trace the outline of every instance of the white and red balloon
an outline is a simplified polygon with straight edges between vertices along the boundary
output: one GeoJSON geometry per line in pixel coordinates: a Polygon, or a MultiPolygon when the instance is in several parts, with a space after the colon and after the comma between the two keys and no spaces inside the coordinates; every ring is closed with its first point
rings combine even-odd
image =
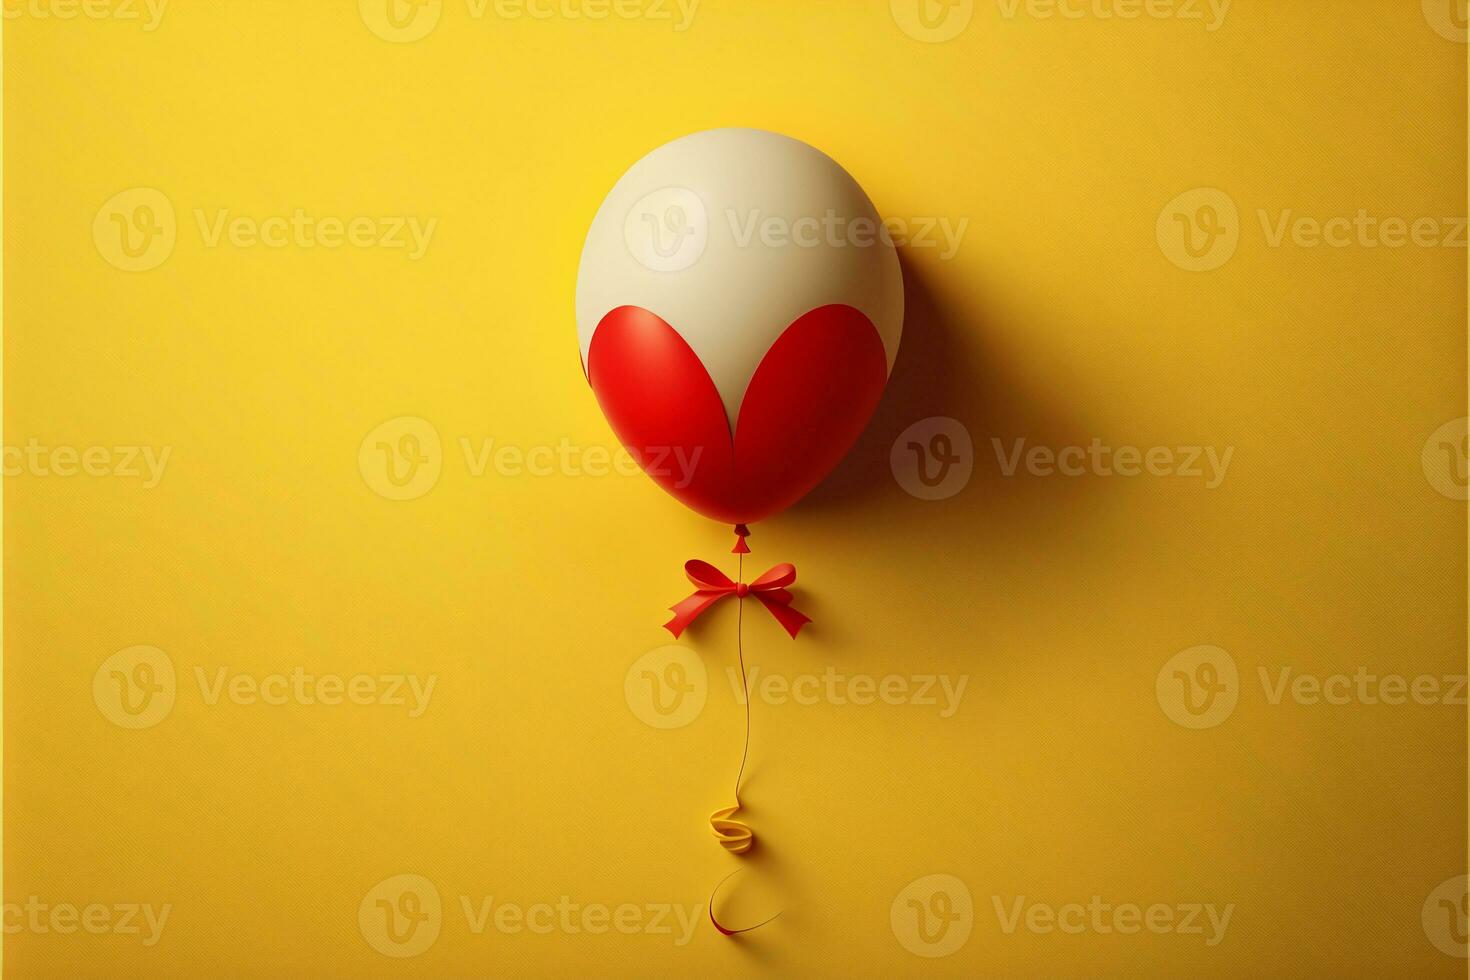
{"type": "Polygon", "coordinates": [[[620,441],[664,489],[700,514],[731,524],[750,524],[792,505],[817,485],[851,447],[876,407],[897,354],[903,319],[902,278],[897,256],[874,207],[856,181],[831,158],[799,140],[758,129],[719,129],[692,134],[665,144],[635,163],[612,188],[592,222],[582,254],[577,286],[576,313],[583,366],[598,402],[620,441]]]}

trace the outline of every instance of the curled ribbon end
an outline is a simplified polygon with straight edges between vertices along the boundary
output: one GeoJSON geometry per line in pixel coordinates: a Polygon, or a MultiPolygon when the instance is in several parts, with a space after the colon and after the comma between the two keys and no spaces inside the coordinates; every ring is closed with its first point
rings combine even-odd
{"type": "Polygon", "coordinates": [[[730,878],[739,873],[739,868],[720,882],[711,893],[708,909],[710,921],[716,930],[723,936],[730,937],[755,930],[773,921],[781,915],[780,910],[761,921],[749,926],[738,928],[732,928],[722,925],[715,914],[714,906],[716,898],[721,888],[730,878]]]}
{"type": "Polygon", "coordinates": [[[711,814],[710,823],[714,835],[721,845],[732,854],[742,854],[748,852],[754,845],[755,837],[749,825],[732,817],[739,808],[739,803],[720,809],[711,814]]]}

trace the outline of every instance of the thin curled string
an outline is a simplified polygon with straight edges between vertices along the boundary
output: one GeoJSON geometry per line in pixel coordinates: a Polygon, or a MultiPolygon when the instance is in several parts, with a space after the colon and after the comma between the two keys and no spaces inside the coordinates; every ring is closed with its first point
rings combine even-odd
{"type": "MultiPolygon", "coordinates": [[[[738,855],[745,854],[754,846],[755,836],[748,824],[733,818],[741,807],[739,794],[748,757],[751,729],[750,695],[743,655],[743,605],[745,597],[737,594],[737,656],[740,669],[745,718],[745,731],[741,762],[734,785],[734,804],[714,811],[709,820],[715,837],[728,852],[738,855]]],[[[721,934],[729,936],[751,931],[768,923],[781,915],[779,911],[756,924],[736,929],[728,928],[719,922],[714,911],[715,900],[722,886],[743,869],[736,869],[719,882],[711,893],[709,911],[711,922],[721,934]]],[[[737,553],[737,582],[743,582],[743,553],[737,553]]]]}
{"type": "MultiPolygon", "coordinates": [[[[743,659],[743,596],[737,596],[737,654],[740,668],[745,718],[744,744],[741,761],[734,788],[734,804],[718,809],[711,814],[710,823],[715,837],[726,850],[733,854],[743,854],[750,850],[754,843],[753,830],[743,821],[734,819],[734,815],[741,807],[739,793],[748,756],[751,726],[749,696],[746,671],[743,659]]],[[[743,582],[743,553],[737,556],[737,582],[743,582]]]]}

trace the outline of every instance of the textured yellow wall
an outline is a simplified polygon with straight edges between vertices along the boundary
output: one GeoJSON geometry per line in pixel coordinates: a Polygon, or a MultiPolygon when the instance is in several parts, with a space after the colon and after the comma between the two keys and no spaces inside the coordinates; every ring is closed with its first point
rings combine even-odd
{"type": "Polygon", "coordinates": [[[814,2],[424,3],[5,0],[5,951],[8,976],[932,975],[1462,975],[1465,951],[1466,56],[1462,4],[1397,2],[814,2]],[[673,652],[660,626],[691,555],[728,563],[729,532],[686,513],[641,476],[605,471],[612,438],[578,369],[571,300],[582,232],[621,169],[665,139],[718,124],[775,128],[831,152],[913,236],[902,250],[911,308],[893,383],[869,431],[841,469],[803,505],[755,529],[753,566],[793,560],[812,630],[793,643],[755,609],[745,627],[757,688],[747,802],[761,845],[728,889],[732,919],[786,908],[774,925],[734,943],[700,918],[711,885],[740,864],[711,841],[704,815],[729,801],[742,717],[730,684],[735,608],[720,607],[673,652]]]}

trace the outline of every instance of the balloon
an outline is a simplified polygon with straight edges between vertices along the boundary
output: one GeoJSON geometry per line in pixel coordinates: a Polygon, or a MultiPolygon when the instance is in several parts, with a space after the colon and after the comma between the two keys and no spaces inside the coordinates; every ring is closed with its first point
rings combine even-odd
{"type": "Polygon", "coordinates": [[[575,304],[583,369],[612,430],[652,479],[679,500],[703,515],[731,524],[752,523],[794,504],[825,477],[852,445],[875,410],[897,354],[903,315],[902,276],[893,246],[873,205],[853,178],[828,156],[799,140],[755,129],[714,129],[665,143],[634,164],[613,187],[594,218],[581,257],[575,304]]]}

